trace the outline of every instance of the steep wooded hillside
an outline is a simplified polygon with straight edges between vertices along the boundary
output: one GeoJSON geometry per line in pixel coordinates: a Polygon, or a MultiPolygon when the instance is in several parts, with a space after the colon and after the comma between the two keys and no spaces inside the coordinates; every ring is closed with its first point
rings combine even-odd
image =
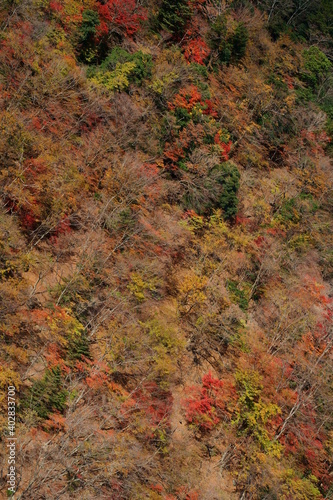
{"type": "Polygon", "coordinates": [[[333,419],[332,306],[332,177],[333,89],[332,85],[333,9],[331,0],[2,0],[0,7],[0,355],[2,491],[15,499],[204,500],[316,500],[332,498],[333,419]],[[16,390],[16,468],[15,493],[8,489],[8,427],[7,386],[16,390]]]}

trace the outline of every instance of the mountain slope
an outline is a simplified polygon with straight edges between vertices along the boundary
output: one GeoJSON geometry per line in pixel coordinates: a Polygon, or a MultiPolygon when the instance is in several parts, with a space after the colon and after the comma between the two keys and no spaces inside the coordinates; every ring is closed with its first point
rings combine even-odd
{"type": "MultiPolygon", "coordinates": [[[[4,1],[0,11],[2,29],[0,42],[1,260],[1,343],[2,455],[7,463],[7,385],[16,387],[16,498],[153,499],[324,499],[332,495],[332,309],[331,192],[332,82],[332,8],[329,2],[226,2],[217,0],[138,2],[131,0],[4,1]]],[[[9,486],[3,469],[3,492],[9,486]]]]}

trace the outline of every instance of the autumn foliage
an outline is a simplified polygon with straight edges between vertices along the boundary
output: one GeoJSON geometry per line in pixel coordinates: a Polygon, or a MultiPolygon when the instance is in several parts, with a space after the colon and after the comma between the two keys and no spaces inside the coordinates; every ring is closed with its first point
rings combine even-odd
{"type": "Polygon", "coordinates": [[[106,34],[116,28],[118,28],[128,36],[132,36],[139,30],[141,22],[147,19],[147,13],[142,7],[138,6],[135,0],[107,0],[109,1],[99,3],[98,7],[98,11],[100,18],[100,25],[98,29],[100,34],[106,34]]]}
{"type": "Polygon", "coordinates": [[[0,2],[0,339],[1,456],[7,463],[7,385],[16,386],[17,494],[19,498],[76,498],[177,500],[236,499],[324,500],[332,497],[332,340],[331,170],[333,119],[330,2],[276,2],[193,0],[57,0],[7,1],[0,2]]]}
{"type": "Polygon", "coordinates": [[[210,49],[209,48],[203,39],[198,38],[189,41],[185,46],[184,51],[184,56],[188,62],[193,62],[198,64],[203,65],[210,53],[210,49]]]}
{"type": "Polygon", "coordinates": [[[228,412],[227,405],[232,403],[232,397],[236,390],[230,384],[226,384],[221,380],[214,378],[210,372],[202,377],[202,386],[187,388],[192,397],[185,400],[184,404],[186,409],[186,418],[189,424],[196,426],[202,431],[214,429],[222,418],[228,418],[228,412]]]}

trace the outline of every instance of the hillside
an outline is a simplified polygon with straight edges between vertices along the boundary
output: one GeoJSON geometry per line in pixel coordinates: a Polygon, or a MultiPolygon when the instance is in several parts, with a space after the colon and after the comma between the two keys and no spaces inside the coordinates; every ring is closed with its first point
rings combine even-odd
{"type": "Polygon", "coordinates": [[[144,500],[319,500],[333,497],[332,173],[333,97],[333,3],[329,0],[1,0],[0,5],[0,309],[1,489],[4,497],[26,500],[74,499],[144,500]],[[11,435],[16,438],[13,468],[9,469],[11,435]]]}

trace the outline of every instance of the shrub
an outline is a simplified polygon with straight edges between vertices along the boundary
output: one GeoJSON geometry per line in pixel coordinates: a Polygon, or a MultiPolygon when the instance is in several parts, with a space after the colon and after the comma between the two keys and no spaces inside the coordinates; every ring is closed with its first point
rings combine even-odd
{"type": "Polygon", "coordinates": [[[248,31],[246,27],[243,23],[239,23],[236,28],[235,32],[232,38],[232,57],[235,62],[239,61],[244,57],[246,50],[248,40],[249,36],[248,31]]]}
{"type": "Polygon", "coordinates": [[[85,332],[81,331],[79,335],[74,336],[68,340],[68,355],[70,360],[80,360],[83,358],[90,358],[89,344],[89,340],[85,332]]]}
{"type": "Polygon", "coordinates": [[[61,371],[59,367],[54,367],[54,368],[47,370],[42,380],[35,381],[23,403],[23,406],[27,407],[35,411],[40,418],[45,419],[52,413],[56,411],[62,412],[65,406],[67,395],[67,391],[63,389],[61,371]]]}
{"type": "Polygon", "coordinates": [[[79,30],[79,58],[84,62],[90,63],[96,56],[96,40],[97,28],[100,23],[99,14],[95,11],[89,10],[85,10],[82,14],[82,23],[79,30]]]}
{"type": "Polygon", "coordinates": [[[249,37],[247,27],[242,23],[238,23],[233,31],[229,31],[227,25],[227,21],[225,16],[219,16],[213,24],[210,31],[210,47],[217,52],[218,61],[223,64],[237,63],[239,61],[244,57],[246,50],[248,39],[249,37]]]}
{"type": "Polygon", "coordinates": [[[132,82],[140,86],[144,79],[150,77],[153,63],[151,55],[145,54],[141,51],[131,54],[125,50],[119,47],[116,47],[98,68],[90,68],[87,75],[96,83],[101,84],[111,91],[122,91],[127,89],[132,82]]]}
{"type": "Polygon", "coordinates": [[[160,284],[160,280],[156,276],[152,276],[146,277],[134,271],[131,275],[131,280],[127,287],[130,292],[136,299],[139,303],[144,302],[147,298],[148,292],[154,296],[158,293],[158,287],[160,284]]]}
{"type": "Polygon", "coordinates": [[[226,384],[221,380],[214,378],[210,372],[202,377],[202,386],[190,387],[188,390],[191,395],[184,403],[186,410],[186,419],[188,423],[196,427],[202,431],[207,431],[211,430],[217,426],[221,420],[222,416],[227,416],[228,412],[226,404],[226,401],[230,400],[230,396],[234,394],[234,388],[230,384],[226,384]]]}
{"type": "Polygon", "coordinates": [[[162,4],[160,8],[157,16],[157,20],[159,28],[167,31],[180,38],[184,33],[187,24],[191,17],[192,12],[186,0],[163,0],[162,4]]]}
{"type": "Polygon", "coordinates": [[[185,47],[184,52],[185,59],[189,62],[195,63],[199,65],[203,65],[208,56],[210,52],[209,48],[204,40],[200,38],[195,38],[197,39],[191,40],[187,43],[185,47]]]}
{"type": "Polygon", "coordinates": [[[195,77],[199,76],[198,75],[205,78],[208,78],[208,71],[206,67],[201,64],[195,63],[197,62],[192,62],[190,65],[190,67],[195,77]]]}
{"type": "Polygon", "coordinates": [[[296,202],[296,198],[289,198],[291,199],[284,200],[279,210],[274,217],[275,219],[284,224],[291,223],[296,223],[300,221],[301,217],[301,215],[297,208],[296,202]]]}
{"type": "Polygon", "coordinates": [[[122,64],[129,63],[134,63],[134,66],[131,78],[136,84],[140,85],[145,78],[151,77],[151,72],[153,65],[152,58],[150,54],[146,54],[140,51],[133,54],[131,54],[122,48],[116,46],[103,62],[100,66],[100,69],[104,71],[111,71],[116,69],[117,65],[122,64]]]}
{"type": "Polygon", "coordinates": [[[100,33],[105,35],[113,31],[117,31],[130,37],[131,37],[139,30],[141,23],[147,19],[147,15],[146,10],[139,6],[135,0],[106,0],[99,5],[98,9],[101,20],[101,26],[100,33]]]}
{"type": "Polygon", "coordinates": [[[216,180],[220,186],[219,194],[215,202],[215,208],[221,208],[223,211],[224,218],[229,219],[233,218],[237,213],[238,201],[237,194],[240,184],[239,185],[240,174],[236,166],[229,162],[218,165],[213,169],[213,173],[216,177],[216,180]]]}
{"type": "Polygon", "coordinates": [[[317,47],[313,46],[303,52],[304,62],[304,67],[305,71],[302,75],[302,79],[314,90],[317,88],[320,83],[329,73],[332,67],[332,64],[323,52],[317,47]]]}
{"type": "Polygon", "coordinates": [[[258,442],[264,450],[268,451],[274,455],[279,456],[281,449],[281,445],[272,439],[272,432],[268,432],[269,423],[271,423],[273,418],[281,413],[281,409],[276,404],[264,402],[261,398],[263,387],[259,373],[255,371],[236,371],[235,378],[239,395],[239,398],[236,411],[236,417],[233,422],[237,425],[240,432],[252,435],[258,442]]]}
{"type": "Polygon", "coordinates": [[[237,282],[228,279],[227,283],[227,287],[231,295],[231,299],[239,305],[240,309],[241,309],[245,312],[248,308],[248,295],[245,290],[239,288],[239,286],[237,282]]]}

